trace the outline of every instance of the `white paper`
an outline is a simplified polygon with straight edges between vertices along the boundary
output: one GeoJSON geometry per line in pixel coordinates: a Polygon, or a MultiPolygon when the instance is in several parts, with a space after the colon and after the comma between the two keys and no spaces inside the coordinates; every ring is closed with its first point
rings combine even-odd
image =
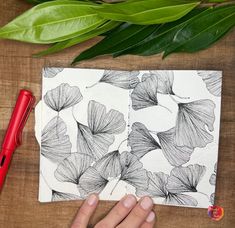
{"type": "Polygon", "coordinates": [[[101,200],[118,200],[128,193],[134,194],[138,197],[145,195],[151,196],[156,204],[162,204],[206,208],[213,203],[214,198],[218,152],[221,96],[222,72],[214,71],[113,71],[90,69],[60,68],[45,68],[43,72],[42,89],[42,100],[36,110],[36,136],[40,145],[40,169],[39,202],[46,202],[64,200],[83,199],[93,192],[99,193],[101,200]]]}

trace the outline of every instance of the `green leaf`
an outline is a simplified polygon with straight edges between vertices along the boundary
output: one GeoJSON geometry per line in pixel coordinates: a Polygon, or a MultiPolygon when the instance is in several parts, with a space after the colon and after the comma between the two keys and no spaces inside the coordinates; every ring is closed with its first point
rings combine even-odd
{"type": "Polygon", "coordinates": [[[0,38],[11,39],[28,42],[35,43],[53,43],[58,42],[69,39],[88,32],[94,29],[102,24],[106,21],[95,13],[93,9],[94,4],[92,3],[75,1],[51,1],[34,6],[33,8],[24,13],[2,28],[0,28],[0,38]]]}
{"type": "Polygon", "coordinates": [[[116,29],[110,34],[98,43],[89,49],[83,52],[77,57],[74,60],[72,64],[73,64],[80,61],[93,58],[100,55],[110,54],[119,51],[129,48],[142,40],[146,37],[150,35],[151,33],[157,29],[158,25],[152,25],[146,26],[136,25],[124,23],[116,29]]]}
{"type": "Polygon", "coordinates": [[[137,0],[133,1],[133,0],[128,1],[114,4],[102,4],[98,7],[96,9],[100,16],[112,20],[127,22],[135,24],[157,24],[169,22],[176,20],[182,17],[188,13],[200,3],[200,1],[180,0],[137,0]]]}
{"type": "Polygon", "coordinates": [[[34,55],[35,57],[39,57],[58,52],[64,49],[72,46],[87,40],[92,38],[105,32],[110,30],[114,28],[120,24],[120,22],[110,21],[108,21],[108,22],[93,30],[87,33],[81,35],[77,37],[57,43],[52,46],[46,50],[34,55]]]}
{"type": "Polygon", "coordinates": [[[184,26],[196,17],[200,17],[200,14],[204,11],[209,9],[194,9],[188,14],[182,18],[174,22],[167,23],[162,25],[155,31],[149,36],[145,38],[145,39],[138,43],[136,43],[136,45],[129,48],[128,49],[113,53],[114,58],[115,57],[128,54],[146,56],[157,54],[163,52],[166,48],[172,41],[174,37],[178,30],[184,26]]]}
{"type": "Polygon", "coordinates": [[[228,5],[228,6],[212,8],[208,11],[206,11],[200,14],[200,17],[197,17],[193,20],[192,20],[184,26],[175,34],[174,38],[170,44],[166,49],[164,53],[164,57],[172,53],[181,52],[190,52],[190,53],[198,51],[204,49],[208,47],[219,39],[229,31],[235,24],[235,6],[228,5]]]}

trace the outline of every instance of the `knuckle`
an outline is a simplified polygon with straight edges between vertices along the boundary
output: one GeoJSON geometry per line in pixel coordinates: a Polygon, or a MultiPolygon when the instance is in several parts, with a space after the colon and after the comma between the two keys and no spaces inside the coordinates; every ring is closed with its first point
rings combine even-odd
{"type": "Polygon", "coordinates": [[[142,219],[143,217],[143,220],[146,216],[146,212],[141,209],[138,207],[136,207],[132,212],[133,217],[140,219],[142,219]]]}

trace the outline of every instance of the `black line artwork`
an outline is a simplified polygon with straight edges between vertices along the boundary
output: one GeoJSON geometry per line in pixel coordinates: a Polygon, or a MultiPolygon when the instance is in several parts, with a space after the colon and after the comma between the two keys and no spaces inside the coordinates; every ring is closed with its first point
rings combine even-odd
{"type": "Polygon", "coordinates": [[[54,89],[47,91],[47,92],[44,97],[44,100],[47,105],[53,110],[57,112],[59,112],[64,109],[66,109],[75,105],[81,101],[83,97],[82,96],[78,87],[76,86],[70,86],[70,85],[66,83],[63,83],[54,89]]]}
{"type": "Polygon", "coordinates": [[[183,99],[187,99],[190,97],[182,97],[176,94],[175,93],[173,90],[174,76],[174,72],[172,71],[150,71],[149,75],[148,73],[147,73],[142,76],[142,81],[143,81],[150,77],[155,77],[157,80],[158,84],[157,88],[157,92],[163,94],[173,95],[179,98],[183,99]]]}
{"type": "Polygon", "coordinates": [[[179,110],[178,111],[175,129],[175,141],[178,146],[185,146],[193,148],[198,147],[202,148],[206,146],[207,144],[212,142],[214,138],[208,131],[208,129],[211,133],[214,129],[215,113],[214,115],[215,103],[207,98],[202,100],[198,100],[186,103],[178,103],[179,110]]]}
{"type": "Polygon", "coordinates": [[[140,72],[138,71],[121,71],[105,70],[103,75],[101,79],[96,83],[92,85],[87,87],[88,88],[90,88],[100,83],[107,83],[112,85],[118,87],[125,89],[132,89],[136,87],[136,86],[139,82],[138,76],[140,72]]]}
{"type": "Polygon", "coordinates": [[[209,92],[215,96],[219,97],[221,96],[222,84],[222,72],[220,71],[198,71],[197,73],[202,79],[204,81],[209,92]]]}
{"type": "Polygon", "coordinates": [[[176,194],[184,192],[198,192],[197,187],[200,181],[204,175],[206,171],[206,167],[198,164],[193,164],[195,165],[190,165],[186,167],[176,167],[172,169],[170,176],[168,179],[168,182],[166,186],[169,191],[174,194],[176,194]]]}
{"type": "Polygon", "coordinates": [[[100,193],[105,187],[109,181],[103,177],[101,175],[97,170],[97,169],[91,166],[81,175],[80,179],[79,190],[82,196],[85,197],[92,193],[100,193]]]}
{"type": "Polygon", "coordinates": [[[118,150],[115,151],[111,152],[110,152],[104,156],[94,164],[94,166],[99,173],[105,178],[107,179],[110,178],[114,178],[120,175],[122,169],[120,159],[120,154],[118,150]]]}
{"type": "Polygon", "coordinates": [[[162,150],[163,153],[165,157],[172,166],[179,166],[188,162],[193,151],[193,149],[185,146],[177,146],[174,139],[175,133],[175,128],[172,128],[164,132],[156,132],[150,131],[146,128],[144,124],[137,122],[135,122],[132,126],[132,130],[129,135],[128,142],[131,148],[131,153],[135,154],[136,156],[140,158],[142,157],[149,152],[158,149],[162,150]],[[156,140],[151,134],[155,134],[158,137],[159,143],[156,140]]]}
{"type": "Polygon", "coordinates": [[[93,193],[99,194],[103,200],[119,200],[123,194],[133,194],[139,197],[148,195],[153,198],[155,203],[180,206],[201,207],[205,208],[214,203],[216,179],[216,163],[212,174],[212,167],[217,160],[217,138],[219,130],[220,98],[222,77],[220,72],[208,71],[159,71],[153,70],[137,71],[94,70],[54,68],[45,68],[43,74],[43,100],[40,107],[42,113],[38,113],[37,137],[41,145],[39,201],[56,201],[84,199],[93,193]]]}
{"type": "Polygon", "coordinates": [[[146,108],[154,106],[159,106],[164,108],[171,112],[168,108],[159,104],[157,95],[158,93],[158,77],[154,77],[156,76],[152,77],[148,77],[141,81],[134,89],[131,94],[132,106],[132,107],[135,111],[146,108]]]}
{"type": "Polygon", "coordinates": [[[52,197],[51,201],[58,201],[73,200],[77,200],[82,198],[77,195],[69,193],[65,193],[53,190],[52,191],[52,197]]]}
{"type": "Polygon", "coordinates": [[[61,181],[62,182],[69,182],[74,184],[79,185],[80,178],[81,176],[92,163],[93,161],[92,157],[86,154],[78,153],[72,153],[72,154],[61,162],[58,166],[54,174],[57,180],[61,181]]]}
{"type": "Polygon", "coordinates": [[[190,159],[191,154],[193,153],[194,149],[191,148],[186,146],[177,146],[174,139],[175,133],[175,128],[172,128],[164,132],[161,132],[157,133],[162,150],[162,151],[164,155],[167,159],[171,165],[175,166],[179,166],[184,164],[188,162],[190,159]]]}
{"type": "Polygon", "coordinates": [[[54,162],[59,162],[70,155],[71,151],[72,143],[71,145],[70,139],[68,135],[66,135],[67,129],[66,125],[62,119],[58,116],[56,116],[51,120],[49,121],[42,131],[41,136],[41,154],[45,157],[49,159],[54,162]]]}
{"type": "Polygon", "coordinates": [[[44,69],[43,67],[43,76],[46,78],[52,78],[56,76],[58,74],[63,71],[64,68],[60,68],[52,67],[54,68],[49,67],[45,67],[44,69]]]}
{"type": "Polygon", "coordinates": [[[78,122],[77,123],[78,130],[77,141],[77,151],[88,154],[94,157],[95,160],[99,160],[104,155],[108,152],[109,146],[114,142],[115,136],[113,135],[122,133],[125,129],[126,123],[124,119],[124,115],[120,112],[116,110],[112,109],[106,112],[106,107],[98,102],[91,100],[88,105],[88,127],[78,122]]]}
{"type": "Polygon", "coordinates": [[[54,189],[50,186],[42,172],[41,170],[40,172],[40,176],[44,181],[47,186],[51,191],[51,200],[52,202],[59,201],[72,200],[76,200],[83,199],[78,195],[77,195],[69,193],[58,191],[54,189]]]}
{"type": "Polygon", "coordinates": [[[170,176],[162,172],[157,172],[151,173],[153,172],[148,172],[149,184],[147,189],[145,189],[137,188],[136,193],[138,197],[146,196],[147,195],[153,198],[162,198],[162,203],[170,205],[182,205],[193,206],[197,206],[198,203],[196,199],[193,197],[183,193],[184,192],[172,193],[167,189],[167,186],[168,180],[170,176]]]}
{"type": "Polygon", "coordinates": [[[212,193],[210,196],[210,201],[213,206],[215,203],[215,193],[212,193]]]}
{"type": "Polygon", "coordinates": [[[139,158],[143,157],[144,155],[153,150],[160,149],[161,149],[161,146],[160,145],[153,137],[149,132],[149,131],[145,126],[144,124],[138,122],[134,122],[136,123],[133,123],[131,128],[132,130],[129,135],[128,140],[128,144],[129,144],[131,148],[131,152],[139,158]]]}

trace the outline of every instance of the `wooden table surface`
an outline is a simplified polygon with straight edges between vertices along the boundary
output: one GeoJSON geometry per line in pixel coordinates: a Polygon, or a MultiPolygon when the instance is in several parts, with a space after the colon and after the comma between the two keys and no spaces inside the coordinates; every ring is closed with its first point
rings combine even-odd
{"type": "MultiPolygon", "coordinates": [[[[129,56],[118,58],[114,60],[110,57],[104,57],[94,60],[81,63],[78,67],[97,68],[107,68],[131,70],[138,69],[194,69],[223,70],[223,86],[222,109],[218,171],[216,197],[216,204],[225,208],[225,216],[220,222],[214,222],[209,219],[205,209],[194,209],[156,205],[155,209],[157,216],[156,228],[173,228],[177,227],[184,228],[230,228],[235,227],[235,196],[234,192],[235,184],[235,74],[235,30],[228,35],[210,49],[194,54],[175,54],[162,61],[160,56],[144,57],[137,57],[129,56]]],[[[23,145],[15,152],[3,191],[0,195],[0,228],[22,227],[27,228],[41,227],[45,228],[50,227],[64,228],[69,226],[81,203],[80,201],[72,202],[62,202],[42,204],[38,202],[39,162],[39,147],[34,136],[34,111],[28,121],[23,134],[23,145]]],[[[69,62],[73,57],[96,41],[95,39],[55,55],[37,59],[30,56],[45,47],[38,45],[34,45],[11,41],[0,40],[0,141],[2,141],[19,89],[26,88],[32,90],[39,101],[41,90],[41,70],[44,65],[58,65],[69,66],[69,62]]],[[[31,6],[22,0],[0,0],[0,27],[31,6]]],[[[99,206],[91,222],[93,224],[105,215],[116,202],[103,202],[99,206]]]]}

